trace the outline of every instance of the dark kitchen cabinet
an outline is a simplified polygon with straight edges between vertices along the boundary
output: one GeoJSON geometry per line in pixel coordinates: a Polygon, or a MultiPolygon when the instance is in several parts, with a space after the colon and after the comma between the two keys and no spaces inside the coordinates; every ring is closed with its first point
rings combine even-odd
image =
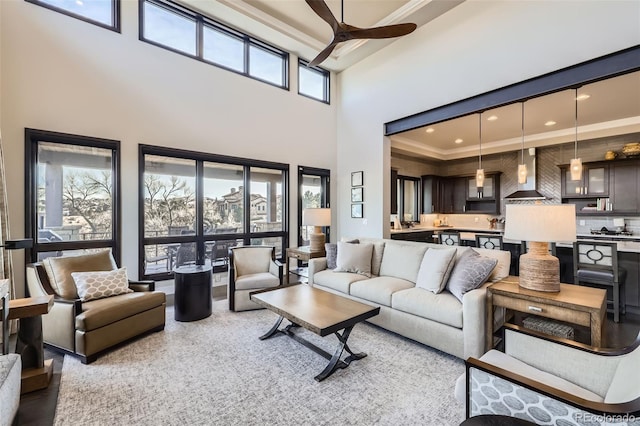
{"type": "Polygon", "coordinates": [[[561,189],[563,198],[576,198],[607,197],[609,194],[609,164],[605,165],[598,163],[591,164],[583,163],[582,179],[575,181],[571,180],[571,175],[569,165],[565,165],[561,166],[561,189]]]}
{"type": "Polygon", "coordinates": [[[397,194],[398,188],[398,174],[397,170],[392,169],[391,172],[391,214],[398,214],[398,198],[397,194]]]}
{"type": "Polygon", "coordinates": [[[466,205],[467,177],[448,177],[443,179],[442,186],[442,213],[452,214],[455,213],[464,213],[466,209],[466,205]]]}
{"type": "Polygon", "coordinates": [[[422,198],[423,204],[422,209],[422,213],[427,214],[444,212],[442,204],[443,204],[442,195],[442,178],[434,175],[425,175],[421,177],[422,181],[422,188],[423,194],[422,198]]]}
{"type": "Polygon", "coordinates": [[[640,188],[640,175],[639,166],[640,162],[634,160],[615,163],[611,164],[610,169],[610,197],[613,211],[621,213],[635,213],[640,212],[640,198],[639,194],[640,188]]]}
{"type": "Polygon", "coordinates": [[[469,213],[500,214],[500,173],[486,173],[482,191],[478,191],[475,177],[468,178],[467,185],[467,196],[465,212],[469,213]]]}

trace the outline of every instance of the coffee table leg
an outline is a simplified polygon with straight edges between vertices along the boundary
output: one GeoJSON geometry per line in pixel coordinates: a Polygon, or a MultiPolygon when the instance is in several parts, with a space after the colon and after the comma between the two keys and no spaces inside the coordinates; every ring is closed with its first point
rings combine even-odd
{"type": "Polygon", "coordinates": [[[325,379],[335,372],[337,368],[343,369],[347,367],[352,361],[366,357],[367,353],[355,353],[348,347],[347,342],[349,336],[354,326],[351,326],[344,329],[341,336],[337,331],[335,334],[338,338],[339,344],[334,353],[329,363],[321,373],[315,377],[315,380],[319,382],[325,379]],[[340,360],[343,350],[345,350],[351,355],[344,360],[345,361],[340,360]]]}
{"type": "Polygon", "coordinates": [[[272,328],[265,334],[264,335],[259,337],[260,340],[264,340],[271,337],[278,332],[279,327],[284,318],[283,316],[279,316],[272,328]]]}

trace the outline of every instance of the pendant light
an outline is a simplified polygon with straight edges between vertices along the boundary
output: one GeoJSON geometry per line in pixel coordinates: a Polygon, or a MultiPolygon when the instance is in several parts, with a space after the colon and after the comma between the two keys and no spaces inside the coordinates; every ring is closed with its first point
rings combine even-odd
{"type": "Polygon", "coordinates": [[[479,115],[479,166],[476,172],[476,184],[479,194],[481,194],[483,189],[485,176],[484,174],[484,170],[482,167],[482,153],[481,149],[482,135],[482,112],[479,115]]]}
{"type": "Polygon", "coordinates": [[[528,175],[527,167],[524,160],[524,141],[525,137],[524,128],[524,118],[525,120],[524,111],[524,102],[522,102],[521,105],[522,112],[521,117],[522,115],[521,124],[522,137],[521,152],[521,164],[518,165],[518,184],[525,184],[527,181],[527,173],[528,175]]]}
{"type": "Polygon", "coordinates": [[[574,153],[574,157],[570,163],[570,168],[571,180],[573,181],[582,180],[582,172],[583,168],[581,160],[577,155],[578,131],[578,87],[575,90],[575,132],[574,153]]]}

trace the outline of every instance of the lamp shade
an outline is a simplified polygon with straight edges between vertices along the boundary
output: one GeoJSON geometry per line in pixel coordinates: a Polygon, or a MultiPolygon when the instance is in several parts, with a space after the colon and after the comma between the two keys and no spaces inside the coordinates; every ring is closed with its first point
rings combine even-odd
{"type": "Polygon", "coordinates": [[[318,226],[316,227],[331,226],[331,210],[328,208],[309,208],[307,209],[303,209],[302,216],[302,225],[307,226],[318,226]]]}
{"type": "Polygon", "coordinates": [[[520,241],[551,242],[571,242],[576,241],[576,220],[575,205],[571,204],[545,205],[541,204],[535,204],[531,205],[507,205],[504,238],[520,241]]]}

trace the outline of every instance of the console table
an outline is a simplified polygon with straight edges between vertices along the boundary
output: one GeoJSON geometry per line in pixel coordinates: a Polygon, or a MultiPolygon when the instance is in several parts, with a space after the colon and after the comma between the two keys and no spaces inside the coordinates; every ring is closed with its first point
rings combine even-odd
{"type": "Polygon", "coordinates": [[[301,261],[308,261],[313,258],[324,257],[326,254],[324,250],[318,251],[311,251],[310,246],[302,246],[300,247],[286,248],[285,264],[284,273],[284,283],[285,285],[289,284],[289,258],[294,258],[301,261]]]}
{"type": "Polygon", "coordinates": [[[8,319],[19,319],[19,325],[16,344],[16,353],[21,354],[22,364],[21,394],[46,388],[52,376],[53,370],[53,359],[44,360],[44,356],[41,315],[48,313],[53,304],[53,295],[43,296],[10,300],[9,307],[8,319]]]}
{"type": "Polygon", "coordinates": [[[560,284],[560,292],[543,292],[530,290],[520,287],[518,283],[518,277],[512,276],[487,287],[486,299],[487,303],[487,312],[485,347],[487,351],[493,348],[494,318],[494,308],[499,307],[588,327],[591,333],[591,346],[598,347],[602,346],[602,332],[606,311],[606,290],[570,284],[560,284]]]}

